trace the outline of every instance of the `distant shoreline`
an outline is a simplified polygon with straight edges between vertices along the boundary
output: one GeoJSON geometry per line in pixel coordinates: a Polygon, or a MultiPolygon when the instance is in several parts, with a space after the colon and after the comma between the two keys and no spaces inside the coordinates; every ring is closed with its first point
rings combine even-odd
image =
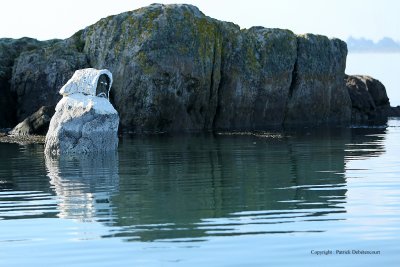
{"type": "Polygon", "coordinates": [[[392,51],[376,50],[350,50],[349,49],[348,54],[400,54],[400,50],[396,51],[392,51]]]}
{"type": "Polygon", "coordinates": [[[385,37],[380,40],[377,43],[372,40],[364,38],[359,38],[349,37],[346,41],[348,48],[349,53],[400,53],[400,43],[396,41],[389,37],[385,37]]]}

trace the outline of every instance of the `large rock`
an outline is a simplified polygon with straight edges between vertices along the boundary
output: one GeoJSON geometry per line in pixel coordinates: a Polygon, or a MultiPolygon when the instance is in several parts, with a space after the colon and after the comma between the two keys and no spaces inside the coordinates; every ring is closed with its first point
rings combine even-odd
{"type": "Polygon", "coordinates": [[[380,81],[369,76],[358,76],[359,79],[363,81],[366,85],[366,88],[371,96],[374,102],[377,107],[389,107],[390,105],[389,99],[387,95],[386,89],[385,87],[380,81]]]}
{"type": "Polygon", "coordinates": [[[296,35],[287,30],[273,29],[268,29],[260,27],[254,27],[247,30],[240,30],[238,26],[222,22],[223,39],[221,80],[218,93],[218,111],[215,118],[214,127],[218,129],[264,129],[268,127],[279,127],[283,123],[290,86],[292,81],[292,74],[297,54],[297,46],[296,35]]]}
{"type": "Polygon", "coordinates": [[[117,135],[119,118],[117,111],[113,108],[111,104],[107,99],[94,96],[86,96],[82,94],[74,94],[62,98],[56,107],[56,111],[50,123],[49,130],[46,136],[45,147],[45,152],[52,154],[74,154],[115,150],[118,145],[118,139],[117,135]]]}
{"type": "Polygon", "coordinates": [[[347,50],[346,43],[338,39],[329,39],[324,36],[308,34],[298,37],[297,59],[293,75],[292,85],[290,89],[288,106],[285,121],[285,125],[308,125],[330,123],[338,123],[349,124],[351,116],[351,101],[347,91],[343,80],[346,63],[347,50]]]}
{"type": "Polygon", "coordinates": [[[390,117],[400,117],[400,106],[395,106],[397,107],[391,107],[388,109],[387,110],[387,116],[390,117]]]}
{"type": "Polygon", "coordinates": [[[39,41],[35,39],[25,37],[20,39],[12,39],[8,38],[0,39],[0,128],[7,127],[11,127],[15,125],[17,121],[16,112],[16,96],[11,92],[10,87],[10,82],[12,75],[12,69],[16,59],[22,52],[33,50],[39,47],[51,44],[57,42],[57,40],[43,41],[39,41]]]}
{"type": "MultiPolygon", "coordinates": [[[[347,49],[343,41],[322,36],[309,34],[298,36],[287,30],[256,27],[241,30],[238,25],[209,18],[192,5],[168,5],[155,4],[136,10],[105,18],[64,40],[20,54],[13,67],[10,92],[16,100],[16,116],[20,121],[43,105],[55,104],[60,98],[57,92],[77,68],[90,67],[99,69],[108,68],[114,75],[113,91],[109,97],[120,114],[122,129],[135,132],[169,132],[182,131],[260,129],[285,126],[327,124],[348,124],[351,118],[352,104],[344,80],[347,49]]],[[[387,101],[379,88],[371,87],[370,94],[381,106],[387,101]]],[[[99,83],[108,84],[106,80],[99,83]]]]}
{"type": "Polygon", "coordinates": [[[91,66],[98,68],[109,68],[115,75],[115,82],[113,98],[120,113],[122,126],[136,132],[155,131],[182,131],[218,129],[263,129],[282,125],[332,123],[346,123],[350,122],[351,103],[343,81],[347,51],[345,43],[339,40],[313,35],[297,36],[288,30],[270,29],[255,27],[248,30],[241,30],[237,25],[212,19],[204,15],[195,7],[188,5],[164,5],[157,4],[134,11],[106,18],[84,30],[81,37],[85,42],[84,52],[87,53],[91,66]]]}
{"type": "Polygon", "coordinates": [[[87,60],[85,55],[79,51],[77,46],[73,41],[74,36],[68,41],[62,41],[27,52],[22,53],[17,59],[13,68],[13,72],[11,82],[11,91],[17,96],[17,119],[21,121],[44,105],[56,105],[61,97],[58,92],[62,85],[69,79],[76,69],[80,69],[88,66],[87,60]]]}
{"type": "MultiPolygon", "coordinates": [[[[50,122],[49,130],[47,133],[45,143],[45,154],[76,154],[117,150],[118,143],[118,131],[119,117],[117,112],[106,97],[102,97],[96,96],[97,83],[101,75],[106,72],[93,69],[87,69],[83,71],[79,70],[75,72],[74,76],[61,88],[60,93],[63,93],[63,97],[56,106],[56,111],[50,122]],[[93,75],[82,76],[81,73],[93,73],[93,75]],[[94,90],[86,87],[91,83],[94,90]],[[89,78],[91,82],[86,82],[89,78]]],[[[109,79],[111,82],[107,88],[109,91],[112,81],[112,77],[110,73],[109,79]]]]}
{"type": "Polygon", "coordinates": [[[369,76],[357,75],[346,75],[345,78],[346,86],[352,102],[352,123],[361,123],[377,121],[384,121],[389,116],[397,116],[397,108],[390,108],[390,103],[384,85],[379,81],[369,76]]]}
{"type": "Polygon", "coordinates": [[[165,5],[155,4],[148,7],[106,18],[84,30],[82,37],[85,41],[84,51],[88,56],[91,66],[95,68],[108,68],[114,75],[114,86],[112,97],[120,114],[122,126],[136,132],[181,131],[195,131],[212,128],[212,120],[215,115],[217,104],[217,93],[220,76],[221,46],[221,32],[216,21],[204,15],[195,7],[188,5],[165,5]]]}
{"type": "Polygon", "coordinates": [[[55,106],[43,106],[37,111],[28,117],[23,121],[13,128],[8,134],[16,136],[15,135],[19,136],[24,135],[44,135],[47,133],[50,121],[55,112],[55,106]]]}

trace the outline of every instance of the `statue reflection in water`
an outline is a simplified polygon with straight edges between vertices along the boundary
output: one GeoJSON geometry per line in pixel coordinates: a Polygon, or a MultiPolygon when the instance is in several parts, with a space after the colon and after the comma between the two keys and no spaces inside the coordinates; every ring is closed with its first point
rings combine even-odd
{"type": "Polygon", "coordinates": [[[118,190],[119,177],[118,176],[118,155],[116,151],[109,153],[102,153],[83,155],[69,155],[53,156],[46,154],[45,161],[50,183],[59,199],[58,205],[60,218],[77,219],[81,221],[92,221],[101,217],[108,219],[112,217],[110,213],[110,196],[118,190]]]}

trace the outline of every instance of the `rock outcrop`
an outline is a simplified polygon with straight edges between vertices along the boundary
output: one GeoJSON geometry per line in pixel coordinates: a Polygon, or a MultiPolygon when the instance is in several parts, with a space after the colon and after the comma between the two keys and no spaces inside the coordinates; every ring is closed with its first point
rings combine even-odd
{"type": "Polygon", "coordinates": [[[347,124],[350,122],[351,110],[351,101],[343,82],[346,63],[347,50],[346,43],[338,39],[332,39],[322,36],[309,34],[298,36],[297,57],[287,108],[287,112],[285,120],[285,125],[312,125],[324,123],[347,124]]]}
{"type": "Polygon", "coordinates": [[[379,121],[385,120],[389,116],[396,116],[397,108],[391,108],[384,85],[380,81],[368,76],[356,75],[346,75],[345,78],[346,86],[352,102],[352,123],[358,124],[361,123],[379,121]]]}
{"type": "Polygon", "coordinates": [[[90,65],[98,69],[107,68],[114,74],[113,97],[114,103],[120,114],[122,126],[136,132],[181,131],[195,131],[212,128],[212,119],[215,115],[217,104],[217,94],[220,72],[221,45],[221,32],[218,23],[214,20],[205,16],[195,7],[188,5],[162,5],[156,4],[138,10],[106,18],[87,28],[82,33],[82,38],[85,42],[84,52],[88,55],[90,65]]]}
{"type": "MultiPolygon", "coordinates": [[[[47,133],[45,143],[45,154],[80,154],[84,153],[108,151],[116,150],[118,145],[118,138],[117,134],[119,121],[119,117],[117,112],[106,97],[100,97],[89,93],[95,93],[98,80],[102,73],[110,73],[91,69],[78,70],[74,75],[60,91],[64,96],[59,102],[56,107],[56,111],[50,122],[49,130],[47,133]],[[89,71],[95,75],[82,76],[80,73],[88,73],[89,71]],[[86,87],[90,84],[93,84],[94,90],[86,87]]],[[[111,82],[112,76],[108,76],[111,82]]]]}
{"type": "Polygon", "coordinates": [[[288,30],[253,27],[249,29],[241,29],[235,24],[216,20],[206,16],[194,6],[154,4],[140,9],[105,18],[68,38],[21,54],[15,61],[9,91],[15,95],[16,118],[20,121],[43,105],[54,105],[61,97],[56,93],[72,74],[74,70],[89,67],[100,69],[109,69],[114,75],[113,89],[110,98],[120,116],[121,126],[124,130],[141,133],[146,132],[206,131],[218,129],[229,130],[250,130],[303,125],[334,124],[350,124],[353,105],[344,80],[347,49],[343,41],[313,34],[297,35],[288,30]]]}
{"type": "Polygon", "coordinates": [[[85,42],[84,52],[88,55],[90,64],[97,68],[107,67],[115,74],[114,99],[116,107],[120,112],[122,126],[136,132],[153,131],[192,131],[218,129],[262,129],[302,123],[309,124],[336,122],[349,123],[351,104],[343,80],[347,51],[345,43],[339,40],[314,35],[298,36],[287,30],[254,27],[248,30],[242,30],[235,24],[215,20],[204,15],[195,7],[188,5],[164,5],[156,4],[138,10],[106,18],[82,31],[82,38],[85,42]]]}
{"type": "Polygon", "coordinates": [[[13,72],[11,80],[11,92],[15,94],[17,99],[17,119],[20,121],[37,110],[42,106],[47,105],[56,105],[61,98],[58,92],[59,88],[70,78],[76,69],[80,69],[88,67],[86,56],[78,50],[75,44],[71,40],[62,41],[27,52],[22,53],[16,60],[13,68],[13,72]]]}
{"type": "MultiPolygon", "coordinates": [[[[21,53],[34,50],[40,47],[52,44],[58,42],[58,40],[40,41],[30,38],[13,39],[5,38],[0,40],[0,128],[16,126],[14,125],[18,122],[16,114],[17,106],[16,95],[10,90],[10,81],[12,77],[12,69],[15,64],[15,60],[19,57],[21,53]]],[[[30,114],[37,110],[37,109],[30,112],[30,114]]],[[[45,105],[43,102],[41,106],[45,105]]]]}
{"type": "Polygon", "coordinates": [[[292,75],[297,55],[297,36],[288,30],[268,29],[260,27],[254,27],[247,30],[240,30],[238,26],[231,24],[221,23],[223,35],[221,76],[218,91],[218,104],[214,122],[214,128],[226,130],[235,129],[263,129],[271,127],[281,127],[284,120],[289,91],[292,80],[292,75]]]}
{"type": "Polygon", "coordinates": [[[55,112],[55,106],[43,106],[37,111],[28,117],[20,123],[9,132],[10,135],[18,136],[33,135],[46,135],[49,125],[51,119],[55,112]]]}

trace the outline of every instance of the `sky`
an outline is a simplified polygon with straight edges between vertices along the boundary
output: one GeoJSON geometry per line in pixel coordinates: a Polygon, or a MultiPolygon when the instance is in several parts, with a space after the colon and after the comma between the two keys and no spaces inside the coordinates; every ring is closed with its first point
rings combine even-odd
{"type": "Polygon", "coordinates": [[[70,0],[66,1],[50,0],[10,0],[2,3],[2,14],[0,18],[0,37],[18,38],[27,36],[41,40],[56,38],[65,38],[107,16],[124,12],[148,5],[154,2],[163,3],[187,3],[195,5],[204,13],[209,16],[217,19],[234,22],[244,29],[253,26],[263,26],[269,28],[280,28],[289,29],[298,34],[305,33],[321,34],[346,40],[350,36],[358,38],[363,37],[377,41],[386,36],[400,42],[400,1],[396,0],[333,0],[329,1],[319,0],[189,0],[182,1],[178,0],[171,1],[153,0],[70,0]]]}

